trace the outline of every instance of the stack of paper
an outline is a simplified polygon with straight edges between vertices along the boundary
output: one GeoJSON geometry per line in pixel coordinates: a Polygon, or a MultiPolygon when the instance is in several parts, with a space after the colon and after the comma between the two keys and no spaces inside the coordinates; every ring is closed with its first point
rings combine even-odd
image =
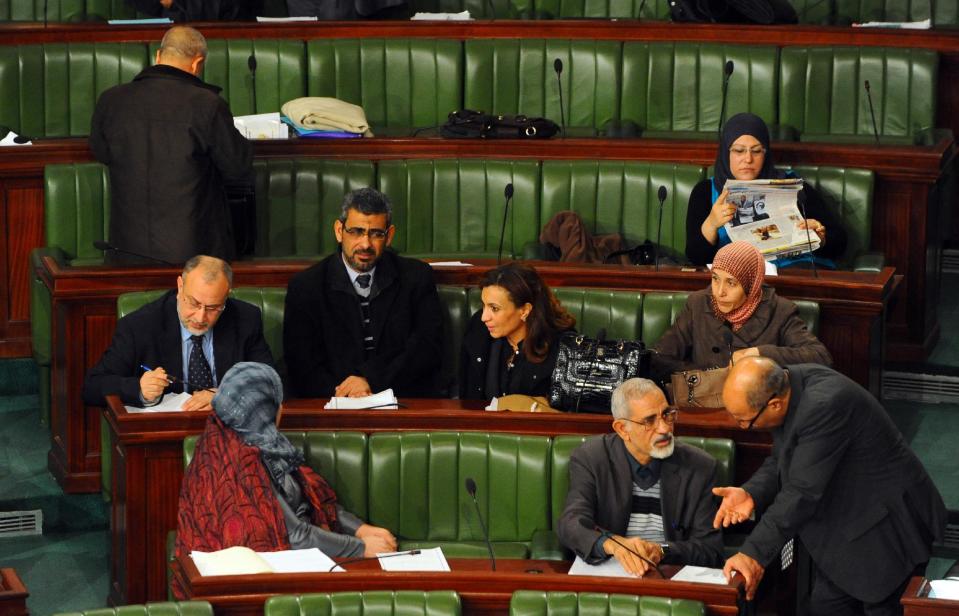
{"type": "Polygon", "coordinates": [[[670,579],[674,581],[681,581],[699,583],[705,583],[721,585],[727,585],[728,583],[722,569],[686,565],[670,579]]]}
{"type": "Polygon", "coordinates": [[[444,21],[463,21],[472,19],[468,10],[457,13],[435,13],[419,12],[415,13],[411,20],[444,21]]]}
{"type": "MultiPolygon", "coordinates": [[[[240,575],[266,573],[284,573],[329,572],[336,564],[318,549],[293,550],[272,552],[255,552],[247,547],[237,546],[214,552],[203,552],[193,551],[190,555],[202,576],[240,575]]],[[[343,572],[342,568],[336,567],[333,572],[343,572]]]]}
{"type": "Polygon", "coordinates": [[[234,124],[238,131],[248,139],[252,140],[275,139],[289,139],[289,133],[288,126],[282,122],[278,112],[241,116],[234,117],[234,124]]]}
{"type": "Polygon", "coordinates": [[[440,547],[429,549],[421,549],[417,555],[403,555],[383,558],[395,553],[377,554],[381,568],[385,571],[416,571],[439,572],[447,572],[451,570],[440,547]]]}
{"type": "Polygon", "coordinates": [[[634,577],[633,575],[625,571],[619,561],[614,558],[610,558],[596,565],[591,565],[587,563],[581,558],[577,556],[573,564],[569,570],[567,575],[582,576],[625,577],[634,577]]]}
{"type": "Polygon", "coordinates": [[[930,586],[929,598],[938,599],[955,600],[959,600],[959,580],[951,579],[945,579],[941,580],[934,580],[929,582],[930,586]]]}
{"type": "Polygon", "coordinates": [[[172,412],[181,411],[184,403],[191,398],[191,394],[185,393],[174,394],[170,393],[163,396],[162,400],[156,405],[142,408],[131,406],[125,406],[127,412],[133,413],[154,412],[172,412]]]}
{"type": "Polygon", "coordinates": [[[398,402],[391,388],[378,393],[363,397],[333,397],[324,407],[324,409],[333,410],[388,409],[394,409],[398,408],[398,402]]]}

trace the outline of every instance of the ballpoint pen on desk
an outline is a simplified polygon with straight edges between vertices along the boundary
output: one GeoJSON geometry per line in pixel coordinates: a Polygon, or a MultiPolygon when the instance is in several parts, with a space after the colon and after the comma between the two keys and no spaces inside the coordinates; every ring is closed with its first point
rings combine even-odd
{"type": "MultiPolygon", "coordinates": [[[[189,381],[179,379],[174,376],[167,375],[166,379],[169,384],[172,384],[179,381],[193,389],[194,393],[198,391],[206,391],[212,392],[216,391],[212,388],[203,388],[189,381]]],[[[152,371],[153,369],[145,365],[141,364],[140,368],[148,372],[152,371]]]]}

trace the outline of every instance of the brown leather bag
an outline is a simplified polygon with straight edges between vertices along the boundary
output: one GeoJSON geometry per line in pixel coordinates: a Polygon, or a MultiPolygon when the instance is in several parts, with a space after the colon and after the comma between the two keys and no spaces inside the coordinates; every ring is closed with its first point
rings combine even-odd
{"type": "Polygon", "coordinates": [[[674,404],[679,407],[723,408],[722,390],[729,371],[728,367],[703,370],[691,370],[673,373],[671,377],[671,387],[674,404]]]}

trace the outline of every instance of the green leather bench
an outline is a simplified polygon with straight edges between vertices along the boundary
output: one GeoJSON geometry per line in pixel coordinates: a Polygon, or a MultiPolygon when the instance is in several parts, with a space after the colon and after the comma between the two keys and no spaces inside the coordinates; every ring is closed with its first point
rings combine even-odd
{"type": "Polygon", "coordinates": [[[954,0],[788,0],[796,10],[800,24],[843,25],[871,21],[883,21],[898,22],[919,21],[932,18],[934,25],[948,25],[956,22],[948,20],[948,5],[956,6],[954,0]]]}
{"type": "Polygon", "coordinates": [[[535,591],[523,590],[514,592],[510,605],[510,616],[704,616],[706,612],[703,602],[694,600],[663,597],[597,593],[583,593],[552,591],[535,591]]]}
{"type": "Polygon", "coordinates": [[[570,18],[579,19],[583,18],[604,19],[617,18],[666,21],[670,21],[670,12],[668,0],[650,0],[646,2],[642,0],[534,0],[532,17],[539,19],[566,19],[570,18]]]}
{"type": "Polygon", "coordinates": [[[454,591],[408,591],[381,591],[316,593],[297,595],[282,595],[269,598],[264,605],[264,616],[459,616],[462,610],[459,595],[454,591]]]}
{"type": "Polygon", "coordinates": [[[46,18],[48,22],[104,21],[110,19],[131,19],[140,15],[122,0],[49,0],[42,2],[35,0],[0,0],[0,22],[9,21],[44,21],[44,7],[46,3],[46,18]]]}
{"type": "Polygon", "coordinates": [[[784,47],[780,53],[779,122],[785,130],[793,130],[801,141],[821,141],[835,143],[873,143],[875,139],[872,118],[864,86],[865,79],[870,82],[877,127],[881,142],[887,145],[927,145],[935,142],[946,133],[935,128],[936,108],[936,90],[939,60],[938,54],[932,50],[865,47],[784,47]]]}
{"type": "Polygon", "coordinates": [[[112,608],[101,608],[86,610],[79,612],[65,612],[55,616],[213,616],[213,610],[211,604],[205,601],[191,601],[171,602],[159,602],[136,605],[125,605],[112,608]]]}

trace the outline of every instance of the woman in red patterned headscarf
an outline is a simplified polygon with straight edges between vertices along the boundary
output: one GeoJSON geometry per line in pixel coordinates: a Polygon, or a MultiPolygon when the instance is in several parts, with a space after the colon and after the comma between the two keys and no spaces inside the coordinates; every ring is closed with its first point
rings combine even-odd
{"type": "Polygon", "coordinates": [[[671,372],[726,366],[742,357],[759,355],[771,358],[781,365],[800,363],[819,363],[830,366],[832,359],[827,349],[808,329],[793,302],[778,296],[772,288],[764,286],[765,262],[760,252],[747,242],[732,242],[718,251],[713,262],[711,287],[690,294],[684,308],[673,325],[654,346],[653,373],[659,380],[667,380],[671,372]]]}

